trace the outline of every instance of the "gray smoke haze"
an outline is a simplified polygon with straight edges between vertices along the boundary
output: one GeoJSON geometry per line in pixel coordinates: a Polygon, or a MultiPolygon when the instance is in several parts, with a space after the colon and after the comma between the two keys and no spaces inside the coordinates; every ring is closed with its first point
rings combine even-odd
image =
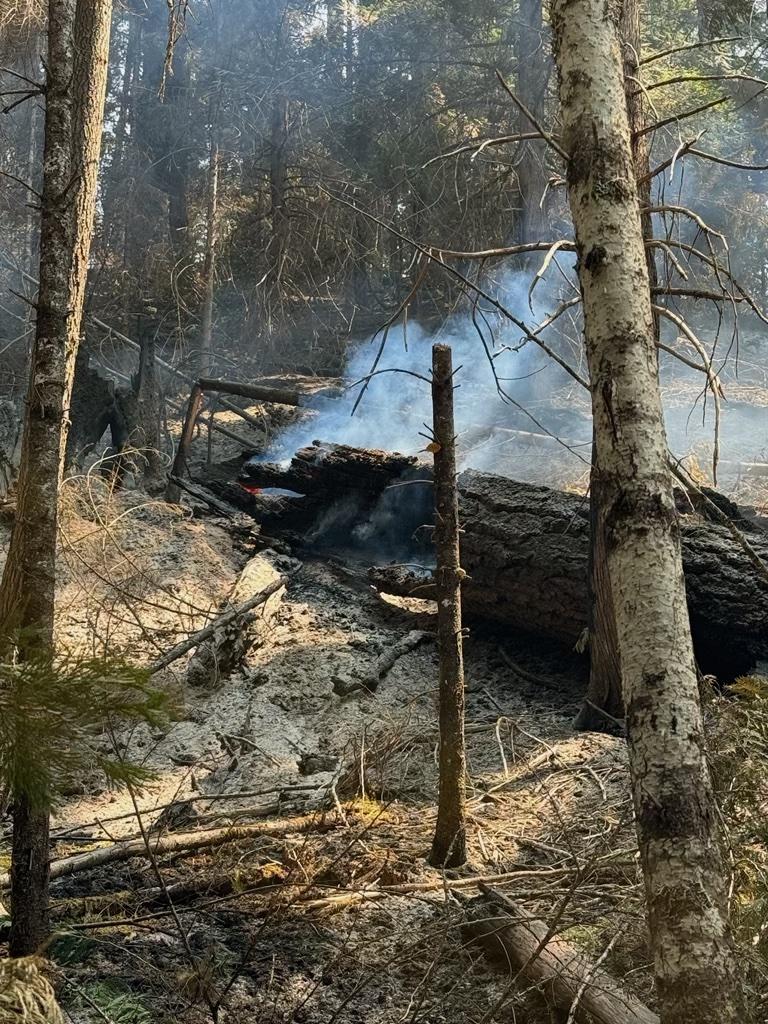
{"type": "MultiPolygon", "coordinates": [[[[382,335],[363,341],[354,346],[344,372],[351,385],[341,398],[323,401],[313,416],[293,425],[281,434],[268,457],[284,459],[314,439],[416,454],[427,445],[425,424],[431,421],[430,371],[432,346],[436,341],[452,346],[457,388],[455,395],[457,429],[461,466],[494,469],[498,440],[491,435],[494,427],[541,434],[548,430],[588,447],[590,436],[586,396],[580,396],[579,408],[569,408],[567,395],[581,389],[533,343],[527,342],[518,327],[481,304],[481,314],[473,318],[470,310],[451,315],[436,331],[412,322],[391,327],[384,351],[357,409],[353,411],[363,385],[354,383],[369,377],[382,335]],[[499,394],[493,370],[506,393],[535,417],[540,426],[499,394]]],[[[491,293],[518,318],[532,327],[545,318],[561,299],[558,289],[542,287],[533,297],[533,311],[528,304],[529,277],[505,272],[491,293]]],[[[552,328],[541,336],[554,344],[552,328]]]]}

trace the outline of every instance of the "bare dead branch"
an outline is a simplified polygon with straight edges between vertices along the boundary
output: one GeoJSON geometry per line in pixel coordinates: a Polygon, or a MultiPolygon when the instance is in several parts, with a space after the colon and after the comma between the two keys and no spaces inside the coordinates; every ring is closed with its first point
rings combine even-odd
{"type": "Polygon", "coordinates": [[[706,40],[667,49],[648,56],[640,60],[640,66],[644,66],[673,55],[680,53],[705,47],[709,47],[741,40],[743,36],[731,36],[710,40],[706,40]]]}
{"type": "Polygon", "coordinates": [[[467,152],[473,152],[475,157],[486,148],[544,138],[539,131],[533,132],[519,133],[487,139],[483,141],[460,146],[446,153],[435,156],[422,165],[422,170],[437,162],[449,159],[467,152]]]}
{"type": "MultiPolygon", "coordinates": [[[[721,274],[726,278],[761,321],[768,324],[768,315],[761,309],[748,291],[733,275],[730,271],[723,267],[713,258],[708,256],[692,245],[675,239],[668,239],[664,241],[657,239],[649,239],[645,244],[650,247],[658,247],[664,249],[670,255],[669,248],[675,248],[695,257],[710,267],[716,275],[721,274]]],[[[687,274],[683,273],[682,275],[687,280],[687,274]]],[[[675,261],[679,273],[679,264],[675,261]]]]}
{"type": "Polygon", "coordinates": [[[730,81],[740,81],[752,83],[768,88],[768,81],[753,76],[737,73],[708,75],[694,74],[683,74],[646,85],[645,90],[650,91],[667,86],[693,82],[730,81]]]}
{"type": "Polygon", "coordinates": [[[730,97],[726,96],[722,96],[718,98],[684,112],[671,115],[661,120],[647,125],[634,133],[634,138],[638,139],[650,133],[661,129],[672,123],[680,123],[681,121],[721,105],[729,101],[730,97]]]}
{"type": "Polygon", "coordinates": [[[496,76],[498,81],[520,111],[548,143],[553,150],[566,162],[569,157],[565,151],[549,132],[548,133],[527,107],[515,94],[506,82],[500,71],[496,69],[496,76]]]}
{"type": "MultiPolygon", "coordinates": [[[[653,305],[652,307],[655,313],[667,319],[674,324],[700,356],[703,365],[696,368],[704,370],[712,393],[715,413],[712,466],[713,478],[713,483],[717,485],[717,470],[719,458],[720,438],[720,422],[721,418],[720,401],[724,396],[721,383],[713,368],[711,360],[704,346],[687,323],[675,313],[663,306],[653,305]]],[[[659,343],[659,347],[663,347],[674,355],[679,356],[675,351],[659,343]]]]}
{"type": "Polygon", "coordinates": [[[729,248],[725,235],[707,225],[701,216],[694,211],[686,207],[679,205],[666,205],[651,206],[647,208],[646,212],[653,214],[660,214],[669,213],[684,216],[694,221],[697,225],[704,233],[719,238],[727,252],[729,248]]]}
{"type": "Polygon", "coordinates": [[[737,169],[749,171],[764,171],[768,170],[768,164],[764,164],[754,165],[732,160],[710,153],[696,149],[690,148],[686,151],[693,155],[721,165],[737,169]]]}

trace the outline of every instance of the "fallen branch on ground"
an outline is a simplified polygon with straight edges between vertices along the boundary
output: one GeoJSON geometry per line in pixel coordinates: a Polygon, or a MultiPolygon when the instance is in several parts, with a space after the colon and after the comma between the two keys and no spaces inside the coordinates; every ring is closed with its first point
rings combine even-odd
{"type": "Polygon", "coordinates": [[[178,644],[151,664],[149,668],[150,675],[157,673],[213,635],[216,630],[243,616],[265,602],[274,594],[283,587],[287,585],[288,577],[282,576],[277,580],[273,582],[240,606],[228,610],[207,626],[178,644]]]}
{"type": "Polygon", "coordinates": [[[482,882],[480,888],[483,896],[471,905],[465,930],[471,941],[479,943],[490,957],[507,965],[510,971],[521,976],[543,990],[556,1007],[569,1014],[569,1020],[588,1018],[601,1024],[659,1024],[659,1017],[634,996],[627,992],[609,975],[569,943],[555,937],[547,938],[549,931],[545,923],[526,914],[522,908],[482,882]]]}
{"type": "Polygon", "coordinates": [[[282,598],[285,577],[280,576],[269,562],[258,555],[249,560],[242,570],[221,616],[215,621],[213,635],[198,645],[186,669],[186,682],[190,685],[211,687],[230,675],[243,661],[251,647],[265,642],[282,598]],[[227,606],[242,610],[240,614],[225,619],[227,606]],[[259,608],[258,614],[248,606],[255,600],[259,608]],[[272,595],[265,599],[272,587],[272,595]]]}
{"type": "MultiPolygon", "coordinates": [[[[290,906],[313,913],[324,913],[394,897],[427,897],[432,893],[459,892],[466,889],[477,889],[488,883],[499,884],[528,880],[534,882],[559,882],[580,872],[584,881],[593,875],[599,867],[622,862],[617,856],[610,854],[591,863],[588,868],[584,865],[560,868],[522,868],[494,875],[474,876],[457,879],[448,879],[443,876],[427,881],[357,889],[336,889],[331,896],[318,897],[309,893],[317,884],[308,886],[304,896],[291,901],[290,906]]],[[[215,906],[256,893],[268,895],[270,889],[281,890],[291,886],[290,882],[261,882],[189,907],[177,908],[179,914],[204,912],[215,906]]],[[[170,916],[168,909],[133,917],[84,922],[70,925],[71,930],[91,930],[129,926],[170,916]]],[[[269,906],[250,911],[255,917],[264,917],[269,911],[269,906]]]]}
{"type": "Polygon", "coordinates": [[[170,474],[168,479],[182,490],[198,500],[203,502],[216,512],[225,517],[230,519],[242,517],[242,512],[234,507],[219,499],[203,488],[190,483],[170,474]]]}
{"type": "Polygon", "coordinates": [[[399,659],[428,640],[433,639],[433,635],[428,632],[415,630],[410,632],[389,649],[379,656],[371,672],[365,675],[362,679],[347,683],[340,680],[335,681],[333,686],[334,692],[341,696],[346,696],[358,690],[365,690],[372,693],[376,691],[379,684],[394,666],[399,659]]]}
{"type": "MultiPolygon", "coordinates": [[[[295,818],[281,819],[260,823],[168,835],[150,843],[150,852],[156,856],[174,853],[188,853],[261,836],[282,836],[315,830],[326,830],[337,827],[336,822],[326,818],[323,814],[314,813],[295,818]]],[[[148,859],[147,847],[143,839],[117,843],[56,861],[51,864],[50,876],[52,880],[100,867],[106,864],[122,862],[136,858],[148,859]]],[[[10,872],[2,872],[0,876],[0,890],[9,888],[10,883],[10,872]]]]}

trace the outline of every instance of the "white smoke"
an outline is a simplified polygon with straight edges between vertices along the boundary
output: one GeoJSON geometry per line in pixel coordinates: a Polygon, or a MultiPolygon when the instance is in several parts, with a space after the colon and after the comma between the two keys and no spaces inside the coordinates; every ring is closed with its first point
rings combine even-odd
{"type": "MultiPolygon", "coordinates": [[[[314,404],[315,413],[286,429],[266,457],[284,460],[315,439],[413,454],[425,449],[431,414],[430,372],[432,344],[439,342],[451,345],[457,388],[455,394],[456,420],[461,463],[476,468],[491,468],[495,458],[491,429],[507,425],[518,430],[574,436],[588,446],[590,431],[582,415],[570,414],[566,406],[553,415],[557,403],[551,401],[571,379],[513,323],[481,300],[474,314],[468,308],[448,318],[433,331],[412,321],[391,326],[379,361],[375,360],[382,341],[382,333],[358,343],[352,350],[343,375],[350,384],[341,397],[314,404]],[[540,425],[524,414],[514,402],[529,410],[540,425]],[[514,403],[500,395],[499,386],[514,403]]],[[[517,318],[533,328],[557,305],[563,289],[539,287],[529,307],[528,289],[531,278],[505,272],[494,286],[486,285],[488,292],[517,318]]],[[[555,332],[550,329],[541,336],[548,339],[555,332]]]]}

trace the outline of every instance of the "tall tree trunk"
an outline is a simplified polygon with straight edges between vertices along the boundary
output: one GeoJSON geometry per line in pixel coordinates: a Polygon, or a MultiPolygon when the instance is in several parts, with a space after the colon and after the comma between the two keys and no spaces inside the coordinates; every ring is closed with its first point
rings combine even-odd
{"type": "Polygon", "coordinates": [[[188,179],[191,153],[190,134],[188,44],[185,34],[175,39],[170,70],[166,67],[169,32],[169,10],[165,3],[149,3],[139,0],[138,15],[143,24],[141,35],[141,79],[133,88],[138,97],[133,144],[143,156],[142,172],[166,194],[168,203],[168,227],[170,243],[178,260],[185,254],[188,243],[188,179]]]}
{"type": "Polygon", "coordinates": [[[267,276],[264,287],[264,301],[265,323],[271,336],[273,312],[280,307],[281,301],[288,222],[286,203],[288,120],[288,103],[285,95],[279,94],[274,97],[271,118],[270,153],[270,205],[271,233],[267,251],[267,276]]]}
{"type": "Polygon", "coordinates": [[[640,855],[644,876],[662,1024],[725,1024],[745,1020],[745,1002],[727,916],[726,881],[715,805],[707,763],[682,568],[679,533],[667,463],[667,447],[658,381],[648,271],[644,250],[617,31],[604,0],[553,0],[552,18],[560,85],[563,145],[568,155],[567,182],[577,244],[596,441],[606,504],[607,567],[611,586],[624,685],[631,775],[640,855]]]}
{"type": "Polygon", "coordinates": [[[125,51],[118,108],[111,159],[106,179],[103,184],[104,228],[102,235],[102,245],[120,254],[124,270],[127,265],[127,242],[129,213],[125,190],[128,177],[127,167],[132,139],[130,134],[134,129],[133,106],[138,74],[138,61],[141,31],[141,19],[129,8],[123,20],[123,34],[125,38],[125,51]]]}
{"type": "Polygon", "coordinates": [[[160,456],[161,430],[160,393],[156,357],[156,342],[157,324],[147,316],[142,315],[138,317],[137,334],[140,345],[139,365],[134,387],[136,421],[133,426],[130,444],[139,451],[138,461],[147,490],[152,492],[163,486],[164,482],[160,456]]]}
{"type": "Polygon", "coordinates": [[[344,82],[345,58],[345,39],[346,19],[345,0],[329,0],[326,4],[326,37],[327,49],[326,68],[329,79],[338,86],[342,86],[344,82]]]}
{"type": "MultiPolygon", "coordinates": [[[[591,513],[590,589],[590,680],[585,702],[574,724],[577,728],[603,730],[610,727],[611,718],[623,718],[624,710],[621,682],[621,669],[609,577],[605,563],[607,540],[602,476],[597,457],[597,446],[593,443],[590,481],[591,513]]],[[[649,135],[642,132],[646,124],[644,95],[638,84],[642,40],[640,28],[640,0],[620,0],[618,7],[619,30],[622,47],[624,83],[634,168],[640,205],[643,239],[648,240],[653,236],[652,219],[648,211],[651,196],[649,135]]],[[[654,288],[658,282],[654,250],[648,247],[646,253],[650,285],[654,288]]],[[[654,335],[659,340],[659,317],[654,313],[654,335]]]]}
{"type": "MultiPolygon", "coordinates": [[[[53,639],[57,512],[75,360],[79,338],[93,222],[106,82],[112,0],[49,0],[49,15],[44,165],[37,320],[27,399],[16,518],[0,589],[0,635],[6,639],[16,634],[21,647],[32,645],[52,651],[53,639]]],[[[34,804],[27,793],[14,793],[11,903],[12,917],[11,950],[15,956],[32,953],[47,936],[48,838],[48,811],[34,804]]]]}
{"type": "Polygon", "coordinates": [[[164,168],[169,204],[169,228],[172,245],[178,257],[186,251],[188,244],[188,231],[189,221],[187,196],[190,159],[190,150],[188,139],[183,130],[184,124],[189,127],[189,71],[186,58],[187,42],[182,36],[174,45],[172,72],[167,81],[163,102],[169,106],[169,124],[178,130],[169,139],[164,168]]]}
{"type": "MultiPolygon", "coordinates": [[[[541,115],[551,66],[542,13],[542,0],[520,0],[519,19],[520,24],[517,43],[517,92],[520,99],[537,118],[541,115]]],[[[516,165],[520,207],[514,234],[516,242],[522,243],[545,237],[547,233],[546,217],[540,205],[545,183],[544,155],[539,142],[522,142],[520,155],[516,165]]],[[[517,125],[519,132],[531,132],[531,122],[521,113],[517,125]]],[[[528,263],[534,263],[535,254],[528,263]]]]}
{"type": "Polygon", "coordinates": [[[446,344],[433,345],[432,381],[434,456],[436,586],[437,590],[440,688],[439,700],[440,739],[439,762],[439,796],[436,828],[430,858],[432,865],[453,867],[466,862],[466,759],[464,725],[464,679],[461,601],[461,583],[464,576],[460,566],[459,524],[453,395],[454,388],[451,349],[446,344]]]}
{"type": "Polygon", "coordinates": [[[217,234],[218,191],[219,181],[219,154],[218,127],[215,122],[217,114],[212,112],[210,134],[209,163],[207,185],[206,234],[203,274],[203,282],[204,294],[201,320],[199,362],[199,376],[210,376],[211,366],[213,311],[217,234]]]}

